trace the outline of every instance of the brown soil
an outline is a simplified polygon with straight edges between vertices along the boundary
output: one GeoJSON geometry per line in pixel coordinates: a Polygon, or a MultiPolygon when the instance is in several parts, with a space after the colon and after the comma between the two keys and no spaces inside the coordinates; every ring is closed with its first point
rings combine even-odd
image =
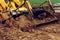
{"type": "MultiPolygon", "coordinates": [[[[23,18],[20,17],[15,20],[12,18],[10,20],[6,20],[8,21],[4,24],[1,24],[1,21],[0,22],[0,40],[60,40],[60,20],[56,21],[57,22],[47,23],[49,24],[40,25],[36,27],[29,29],[30,28],[26,28],[30,30],[29,31],[25,31],[24,33],[20,27],[22,24],[22,27],[26,25],[27,25],[27,24],[23,25],[22,22],[19,26],[19,22],[25,21],[25,23],[27,21],[28,22],[28,20],[24,21],[26,20],[24,20],[23,21],[24,15],[23,18]],[[18,20],[21,19],[22,19],[22,20],[18,20]]],[[[60,19],[60,14],[56,14],[56,15],[58,18],[59,19],[60,19]]],[[[0,21],[1,19],[2,20],[4,19],[0,17],[0,21]]],[[[32,22],[32,24],[33,24],[33,23],[32,22]]],[[[29,25],[30,24],[28,24],[28,25],[29,25]]]]}

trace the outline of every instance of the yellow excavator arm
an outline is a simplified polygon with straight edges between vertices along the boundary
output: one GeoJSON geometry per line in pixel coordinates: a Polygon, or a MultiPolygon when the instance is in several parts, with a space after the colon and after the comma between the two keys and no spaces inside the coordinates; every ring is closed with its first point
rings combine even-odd
{"type": "Polygon", "coordinates": [[[1,4],[0,5],[0,12],[1,12],[3,8],[1,4]]]}
{"type": "Polygon", "coordinates": [[[20,7],[21,3],[19,0],[14,0],[12,1],[8,1],[7,5],[9,6],[7,7],[12,9],[10,10],[14,10],[18,8],[14,5],[17,4],[19,8],[18,10],[22,11],[27,10],[25,7],[20,7]]]}
{"type": "MultiPolygon", "coordinates": [[[[27,0],[23,0],[21,4],[22,4],[26,3],[30,10],[31,8],[32,10],[32,7],[29,1],[27,0]]],[[[22,5],[25,6],[27,5],[22,5]]]]}
{"type": "Polygon", "coordinates": [[[3,8],[6,9],[7,5],[4,0],[0,0],[0,3],[3,8]]]}
{"type": "Polygon", "coordinates": [[[16,3],[19,7],[21,4],[20,0],[13,0],[15,4],[16,3]]]}
{"type": "MultiPolygon", "coordinates": [[[[29,9],[32,9],[32,7],[28,0],[24,1],[26,0],[22,0],[22,2],[19,1],[21,0],[13,0],[14,3],[18,5],[19,8],[25,1],[28,5],[29,9]]],[[[21,11],[26,9],[23,4],[22,8],[20,8],[21,11]]]]}
{"type": "Polygon", "coordinates": [[[14,1],[18,6],[19,8],[22,4],[22,7],[18,9],[21,11],[27,10],[28,9],[24,6],[27,6],[23,3],[27,3],[28,8],[29,8],[31,11],[32,7],[28,0],[22,0],[22,2],[21,2],[18,0],[14,0],[14,1]]]}
{"type": "Polygon", "coordinates": [[[11,8],[13,10],[17,9],[14,2],[10,0],[11,1],[8,1],[7,5],[9,10],[11,8]]]}
{"type": "MultiPolygon", "coordinates": [[[[4,0],[0,0],[0,4],[2,5],[0,6],[0,11],[2,8],[3,7],[5,9],[7,8],[7,9],[10,9],[11,8],[13,10],[17,9],[17,7],[15,6],[15,2],[20,7],[19,9],[21,11],[27,10],[27,8],[24,7],[24,5],[21,8],[20,5],[22,5],[24,3],[24,0],[23,1],[22,3],[19,0],[10,0],[6,3],[4,0]],[[3,6],[1,7],[1,6],[3,6]]],[[[31,7],[30,3],[28,2],[28,0],[26,0],[27,5],[28,4],[29,9],[32,9],[32,7],[31,7]]]]}
{"type": "Polygon", "coordinates": [[[32,9],[32,7],[28,0],[26,1],[29,7],[29,9],[32,9]]]}
{"type": "Polygon", "coordinates": [[[4,10],[5,12],[7,7],[8,7],[4,0],[0,0],[0,13],[1,15],[4,10]]]}

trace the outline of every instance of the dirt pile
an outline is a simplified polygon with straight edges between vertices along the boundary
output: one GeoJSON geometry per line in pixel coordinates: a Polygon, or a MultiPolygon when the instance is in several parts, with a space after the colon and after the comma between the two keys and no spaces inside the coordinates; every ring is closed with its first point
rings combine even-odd
{"type": "MultiPolygon", "coordinates": [[[[49,23],[49,24],[41,25],[35,28],[32,28],[32,29],[31,28],[29,32],[27,31],[27,32],[23,32],[23,31],[21,31],[22,29],[21,28],[23,28],[25,25],[28,25],[31,26],[29,25],[30,22],[28,20],[26,20],[25,16],[20,16],[20,17],[16,18],[16,20],[14,20],[12,17],[10,20],[7,20],[5,24],[1,24],[1,22],[3,19],[1,16],[0,19],[1,20],[0,22],[0,40],[60,40],[60,21],[58,22],[49,23]],[[22,24],[22,22],[29,22],[26,24],[26,23],[24,23],[24,25],[22,24]],[[23,26],[21,27],[21,25],[23,26]],[[25,20],[22,20],[25,19],[25,20]],[[19,25],[19,24],[21,24],[19,25]],[[22,17],[22,18],[21,18],[22,17]],[[21,22],[21,23],[20,22],[21,22]]],[[[29,28],[26,26],[28,30],[29,28]]],[[[33,24],[33,23],[32,23],[33,24]]]]}

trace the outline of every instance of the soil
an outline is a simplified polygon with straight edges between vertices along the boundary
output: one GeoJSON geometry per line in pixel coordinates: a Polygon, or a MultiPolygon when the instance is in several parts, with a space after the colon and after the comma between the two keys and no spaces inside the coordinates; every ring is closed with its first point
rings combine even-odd
{"type": "MultiPolygon", "coordinates": [[[[4,24],[0,23],[0,40],[60,40],[60,14],[56,13],[56,15],[58,19],[58,21],[52,22],[47,24],[41,25],[38,26],[30,29],[28,27],[29,31],[24,31],[20,28],[19,21],[20,21],[22,21],[20,20],[19,20],[20,18],[19,16],[19,18],[15,20],[12,18],[10,20],[6,20],[8,21],[4,24]]],[[[4,20],[3,19],[1,16],[0,19],[0,20],[4,20]]],[[[20,24],[23,26],[25,25],[20,24]]],[[[23,19],[22,22],[23,21],[24,21],[23,19]]],[[[23,17],[24,17],[24,16],[23,15],[23,17]]],[[[1,22],[2,21],[0,21],[0,22],[1,22]]],[[[27,25],[27,24],[26,23],[26,25],[27,25]]]]}

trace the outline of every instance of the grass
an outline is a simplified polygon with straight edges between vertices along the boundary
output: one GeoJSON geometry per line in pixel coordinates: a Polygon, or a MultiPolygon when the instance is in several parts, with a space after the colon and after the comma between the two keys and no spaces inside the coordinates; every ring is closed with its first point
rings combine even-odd
{"type": "MultiPolygon", "coordinates": [[[[46,0],[29,0],[32,5],[36,4],[40,4],[44,2],[46,0]]],[[[58,3],[60,3],[60,0],[51,0],[51,1],[53,4],[58,3]]]]}

